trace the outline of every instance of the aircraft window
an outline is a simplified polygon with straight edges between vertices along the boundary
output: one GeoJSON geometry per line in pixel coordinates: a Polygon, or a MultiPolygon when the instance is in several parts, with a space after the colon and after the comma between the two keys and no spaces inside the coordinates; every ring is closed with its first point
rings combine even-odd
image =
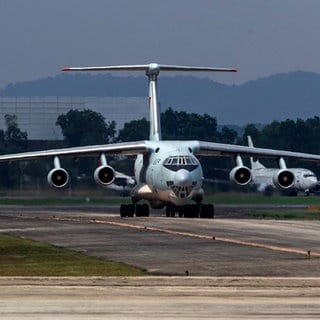
{"type": "Polygon", "coordinates": [[[311,177],[315,177],[315,175],[313,174],[304,174],[305,179],[306,178],[311,177]]]}
{"type": "Polygon", "coordinates": [[[164,161],[163,165],[168,169],[173,171],[177,171],[181,169],[185,169],[189,171],[191,171],[198,167],[198,163],[194,157],[190,156],[171,156],[173,157],[169,157],[164,161]]]}
{"type": "Polygon", "coordinates": [[[180,186],[176,186],[172,185],[171,188],[175,195],[180,198],[184,198],[188,196],[189,196],[192,191],[193,187],[192,186],[186,187],[180,186]]]}

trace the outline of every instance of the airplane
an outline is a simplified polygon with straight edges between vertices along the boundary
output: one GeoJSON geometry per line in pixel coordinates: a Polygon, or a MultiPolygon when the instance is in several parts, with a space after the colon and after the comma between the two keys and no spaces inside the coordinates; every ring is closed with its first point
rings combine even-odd
{"type": "Polygon", "coordinates": [[[130,195],[130,193],[132,189],[136,184],[136,182],[134,178],[118,171],[115,171],[115,177],[114,181],[110,184],[105,186],[107,188],[113,190],[117,192],[120,192],[123,196],[130,195]]]}
{"type": "Polygon", "coordinates": [[[195,140],[190,141],[172,140],[161,140],[160,112],[158,102],[157,81],[160,71],[185,72],[238,72],[233,68],[191,67],[187,66],[165,65],[152,63],[141,65],[101,66],[93,67],[66,67],[61,71],[105,71],[109,72],[122,71],[143,71],[147,75],[149,86],[149,95],[148,99],[150,124],[149,133],[149,140],[85,146],[1,155],[0,162],[7,161],[29,160],[45,157],[53,157],[53,169],[49,171],[47,178],[49,184],[54,187],[61,188],[68,184],[69,174],[61,165],[60,159],[65,156],[96,156],[100,158],[100,163],[93,173],[95,181],[103,186],[111,185],[115,178],[115,171],[107,162],[107,156],[135,156],[134,173],[137,185],[131,191],[132,204],[121,204],[120,209],[120,217],[149,216],[149,204],[151,208],[159,209],[166,208],[166,215],[172,217],[177,213],[181,216],[188,217],[213,218],[214,214],[214,208],[212,204],[203,204],[204,195],[203,184],[203,173],[200,161],[200,157],[212,156],[217,157],[234,157],[235,165],[229,174],[230,180],[239,185],[248,185],[252,179],[251,170],[243,164],[242,157],[265,157],[278,159],[280,169],[275,178],[276,183],[285,187],[291,186],[294,176],[284,165],[284,158],[289,158],[320,162],[320,155],[302,153],[289,151],[260,148],[195,140]],[[148,203],[139,204],[140,200],[148,203]]]}
{"type": "MultiPolygon", "coordinates": [[[[275,190],[286,191],[286,194],[293,195],[297,195],[298,191],[304,191],[305,195],[309,195],[311,190],[315,189],[318,184],[318,180],[314,172],[308,169],[302,168],[290,168],[289,170],[295,179],[291,179],[291,184],[279,185],[277,177],[282,169],[288,170],[285,161],[280,162],[282,167],[278,168],[267,168],[257,159],[250,157],[251,170],[252,176],[252,181],[251,183],[257,186],[257,190],[266,194],[271,194],[275,190]]],[[[248,142],[248,146],[252,148],[254,147],[251,136],[247,136],[248,142]]]]}

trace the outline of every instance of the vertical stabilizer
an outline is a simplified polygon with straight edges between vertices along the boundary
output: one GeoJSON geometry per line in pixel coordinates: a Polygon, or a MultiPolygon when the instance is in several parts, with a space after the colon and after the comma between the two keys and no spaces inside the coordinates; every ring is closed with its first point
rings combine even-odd
{"type": "MultiPolygon", "coordinates": [[[[257,160],[252,157],[250,157],[250,162],[251,168],[252,170],[265,168],[267,168],[258,161],[260,160],[257,160]]],[[[248,142],[248,146],[252,148],[254,147],[251,137],[252,136],[247,136],[248,142]]]]}
{"type": "Polygon", "coordinates": [[[161,65],[154,63],[149,64],[141,65],[129,65],[107,66],[83,67],[66,67],[61,70],[64,71],[107,71],[111,72],[116,71],[145,71],[147,76],[149,80],[149,102],[150,124],[150,130],[149,139],[153,141],[157,141],[161,140],[160,112],[157,97],[157,78],[160,72],[160,70],[177,72],[181,71],[188,72],[237,72],[236,68],[223,68],[201,67],[184,66],[168,65],[161,65]]]}
{"type": "Polygon", "coordinates": [[[146,69],[146,74],[149,80],[149,95],[148,99],[149,107],[149,114],[150,114],[149,118],[150,124],[149,139],[152,141],[157,141],[161,140],[161,132],[160,117],[160,113],[157,94],[157,78],[160,72],[160,68],[158,64],[150,64],[147,70],[146,69]]]}

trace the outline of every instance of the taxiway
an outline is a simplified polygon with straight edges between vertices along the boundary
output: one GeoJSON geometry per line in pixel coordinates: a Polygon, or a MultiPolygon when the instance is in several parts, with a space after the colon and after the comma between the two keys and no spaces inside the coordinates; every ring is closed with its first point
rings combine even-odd
{"type": "Polygon", "coordinates": [[[145,269],[152,275],[228,276],[320,276],[320,221],[263,220],[243,219],[186,219],[159,217],[139,218],[120,218],[114,208],[107,213],[89,211],[50,209],[36,210],[24,207],[19,209],[1,209],[0,216],[0,232],[13,234],[37,240],[43,241],[105,259],[123,262],[145,269]]]}
{"type": "Polygon", "coordinates": [[[320,221],[252,220],[248,219],[220,218],[214,220],[169,218],[157,216],[146,218],[119,218],[116,208],[110,207],[107,211],[79,208],[49,208],[11,207],[0,208],[0,233],[8,233],[50,243],[90,255],[110,260],[120,261],[146,269],[153,276],[134,278],[50,278],[0,277],[0,318],[11,320],[24,319],[165,319],[320,319],[320,221]]]}

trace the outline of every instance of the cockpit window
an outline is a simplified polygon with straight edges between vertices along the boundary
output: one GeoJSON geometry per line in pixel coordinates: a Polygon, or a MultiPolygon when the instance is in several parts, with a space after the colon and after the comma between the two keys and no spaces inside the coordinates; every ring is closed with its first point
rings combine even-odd
{"type": "Polygon", "coordinates": [[[189,171],[191,171],[197,168],[198,166],[198,162],[191,156],[170,156],[164,161],[163,165],[168,169],[173,171],[177,171],[181,169],[185,169],[189,171]]]}

